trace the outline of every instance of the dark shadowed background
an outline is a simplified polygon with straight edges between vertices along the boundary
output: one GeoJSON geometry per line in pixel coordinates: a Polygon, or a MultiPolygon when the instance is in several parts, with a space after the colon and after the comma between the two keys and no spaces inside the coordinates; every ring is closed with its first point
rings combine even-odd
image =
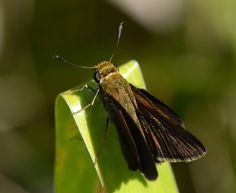
{"type": "Polygon", "coordinates": [[[115,46],[118,26],[121,21],[125,21],[122,37],[113,62],[119,65],[135,58],[140,63],[148,89],[151,93],[165,102],[183,117],[188,130],[195,134],[205,145],[208,150],[207,156],[199,161],[187,164],[181,163],[173,165],[180,192],[185,193],[232,193],[236,192],[236,68],[235,62],[236,48],[236,3],[231,0],[217,1],[193,0],[188,1],[180,0],[151,0],[147,1],[135,0],[89,0],[85,1],[79,0],[34,0],[0,0],[0,193],[10,192],[15,193],[53,193],[54,135],[54,103],[56,95],[61,92],[78,85],[92,78],[92,72],[72,66],[55,62],[50,58],[56,54],[60,54],[72,62],[80,65],[91,66],[103,60],[108,60],[115,46]]]}

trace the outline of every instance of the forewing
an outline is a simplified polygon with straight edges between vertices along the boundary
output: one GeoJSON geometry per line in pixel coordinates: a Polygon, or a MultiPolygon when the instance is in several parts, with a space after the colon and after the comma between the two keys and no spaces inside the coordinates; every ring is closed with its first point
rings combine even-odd
{"type": "Polygon", "coordinates": [[[110,96],[108,97],[103,97],[104,104],[108,112],[110,117],[116,125],[123,154],[127,162],[130,169],[134,170],[139,169],[149,180],[153,180],[157,178],[157,172],[155,164],[155,161],[143,135],[141,133],[138,127],[130,116],[120,104],[110,96]]]}
{"type": "Polygon", "coordinates": [[[115,124],[117,128],[119,139],[120,144],[121,146],[122,152],[128,164],[128,165],[131,170],[135,170],[140,169],[139,158],[138,151],[132,136],[129,130],[128,126],[121,110],[122,109],[117,108],[117,105],[110,99],[105,97],[103,98],[105,106],[109,114],[109,116],[113,121],[115,124]]]}
{"type": "Polygon", "coordinates": [[[179,126],[184,127],[184,123],[182,119],[170,108],[165,104],[158,99],[153,96],[149,93],[143,89],[139,89],[134,86],[131,83],[130,85],[132,89],[134,93],[135,91],[136,100],[138,100],[140,102],[154,114],[157,114],[172,123],[179,126]]]}
{"type": "Polygon", "coordinates": [[[170,162],[185,161],[191,161],[199,158],[205,155],[206,151],[204,147],[200,141],[194,136],[189,132],[183,128],[183,121],[179,118],[177,114],[172,111],[171,109],[154,97],[145,91],[132,86],[132,88],[135,93],[137,104],[138,105],[137,114],[142,125],[149,146],[157,162],[170,161],[170,162]]]}

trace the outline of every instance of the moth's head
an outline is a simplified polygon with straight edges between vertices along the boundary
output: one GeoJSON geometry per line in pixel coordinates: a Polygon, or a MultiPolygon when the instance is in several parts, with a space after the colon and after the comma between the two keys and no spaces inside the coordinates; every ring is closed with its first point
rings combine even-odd
{"type": "Polygon", "coordinates": [[[118,67],[111,63],[111,62],[108,61],[104,61],[100,63],[95,66],[96,69],[94,75],[94,80],[98,83],[99,83],[106,78],[106,77],[115,72],[118,72],[118,67]]]}

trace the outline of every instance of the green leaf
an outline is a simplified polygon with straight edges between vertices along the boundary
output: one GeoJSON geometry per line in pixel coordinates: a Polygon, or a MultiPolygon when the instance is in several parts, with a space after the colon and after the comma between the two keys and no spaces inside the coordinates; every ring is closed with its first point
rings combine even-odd
{"type": "MultiPolygon", "coordinates": [[[[129,170],[126,162],[121,152],[116,129],[113,124],[109,124],[106,136],[105,131],[106,114],[102,104],[98,97],[93,106],[79,113],[77,112],[92,101],[94,93],[87,89],[79,90],[80,87],[76,87],[58,95],[56,101],[56,152],[55,175],[55,193],[88,193],[99,192],[102,186],[107,193],[140,193],[157,193],[177,193],[178,191],[176,184],[170,165],[167,162],[157,166],[159,174],[158,180],[150,181],[146,180],[140,172],[136,172],[129,170]],[[95,157],[99,151],[98,158],[95,157]],[[96,158],[97,160],[95,165],[94,163],[96,158]]],[[[145,88],[145,84],[137,61],[131,61],[120,67],[120,73],[131,83],[140,88],[145,88]]],[[[95,82],[92,80],[85,83],[94,88],[98,87],[95,82]]]]}

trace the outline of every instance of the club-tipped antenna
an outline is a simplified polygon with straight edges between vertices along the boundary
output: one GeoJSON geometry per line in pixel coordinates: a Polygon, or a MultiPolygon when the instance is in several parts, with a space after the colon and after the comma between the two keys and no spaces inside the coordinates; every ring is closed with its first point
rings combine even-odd
{"type": "Polygon", "coordinates": [[[91,67],[90,65],[90,67],[86,66],[82,66],[72,63],[68,61],[62,57],[58,55],[55,55],[51,58],[65,64],[69,64],[74,66],[86,69],[95,69],[95,67],[91,67]]]}
{"type": "Polygon", "coordinates": [[[111,60],[112,60],[115,53],[119,44],[122,32],[123,28],[124,21],[122,21],[119,25],[118,34],[118,36],[117,40],[116,45],[110,58],[109,62],[111,62],[111,60]]]}

